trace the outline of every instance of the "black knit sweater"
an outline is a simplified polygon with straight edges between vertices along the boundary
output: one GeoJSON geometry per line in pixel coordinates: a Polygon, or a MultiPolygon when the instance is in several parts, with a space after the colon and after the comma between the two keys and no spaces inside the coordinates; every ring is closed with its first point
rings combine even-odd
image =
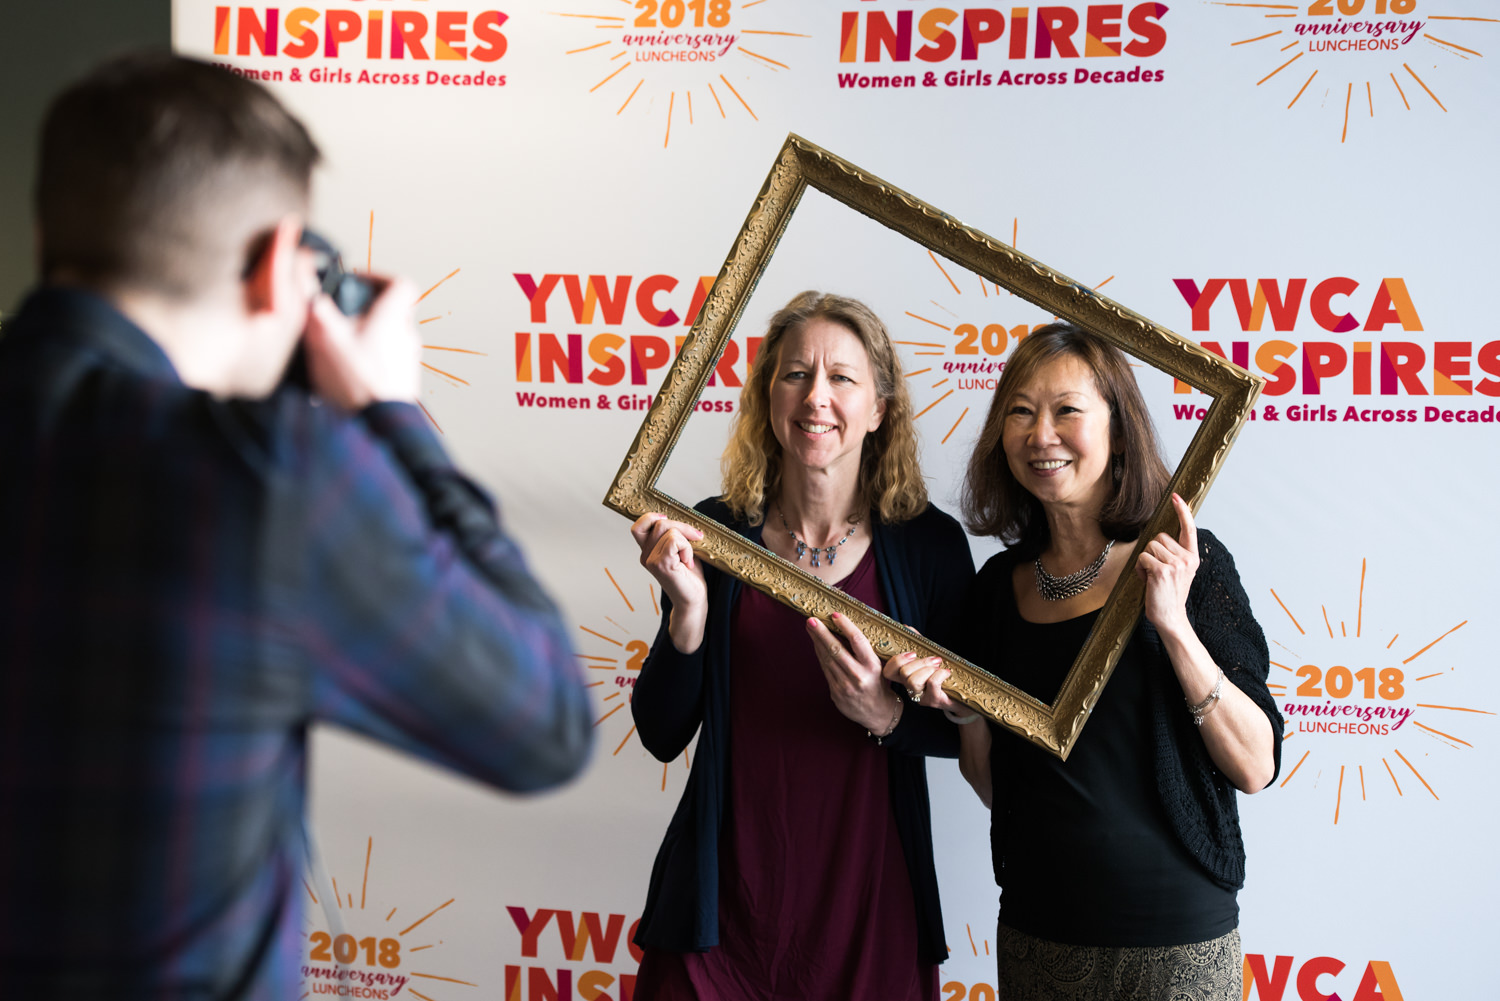
{"type": "MultiPolygon", "coordinates": [[[[1156,785],[1171,828],[1183,845],[1217,883],[1238,890],[1245,880],[1245,852],[1239,821],[1235,788],[1214,764],[1185,704],[1157,631],[1142,617],[1130,641],[1149,669],[1144,672],[1152,706],[1153,757],[1156,785]]],[[[1190,590],[1186,608],[1191,625],[1224,675],[1264,711],[1274,731],[1275,774],[1280,770],[1283,721],[1267,685],[1269,658],[1265,637],[1254,617],[1229,552],[1212,533],[1199,528],[1200,565],[1190,590]]],[[[997,588],[1010,588],[1015,565],[1032,556],[1012,549],[990,559],[972,582],[969,610],[981,609],[997,588]]],[[[1004,677],[1005,637],[974,636],[961,651],[992,661],[1004,677]]],[[[1005,775],[993,775],[996,804],[1005,796],[1005,775]]],[[[964,617],[975,622],[973,613],[964,617]]]]}
{"type": "MultiPolygon", "coordinates": [[[[1158,784],[1170,822],[1186,848],[1218,882],[1236,889],[1244,885],[1245,853],[1239,822],[1235,789],[1214,764],[1190,716],[1182,705],[1182,693],[1170,670],[1150,674],[1161,688],[1154,707],[1155,755],[1158,784]]],[[[1227,678],[1266,713],[1273,731],[1274,779],[1279,772],[1284,721],[1267,686],[1269,655],[1264,633],[1253,615],[1230,553],[1209,531],[1198,530],[1200,562],[1186,606],[1192,628],[1227,678]]],[[[1167,659],[1154,628],[1143,619],[1137,630],[1154,656],[1167,659]]]]}

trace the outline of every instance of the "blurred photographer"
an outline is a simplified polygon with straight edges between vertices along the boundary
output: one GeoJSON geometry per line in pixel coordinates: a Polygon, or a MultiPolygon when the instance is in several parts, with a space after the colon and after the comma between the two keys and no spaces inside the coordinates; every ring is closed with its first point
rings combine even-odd
{"type": "Polygon", "coordinates": [[[36,198],[42,283],[0,333],[0,758],[0,994],[20,998],[296,998],[299,974],[307,726],[327,719],[506,790],[534,790],[564,781],[583,767],[590,745],[588,706],[562,621],[498,522],[489,498],[452,465],[415,404],[420,380],[413,289],[401,280],[368,281],[369,309],[348,317],[319,288],[318,267],[336,279],[327,245],[303,232],[316,149],[304,128],[259,86],[203,63],[163,55],[133,57],[104,66],[56,98],[43,128],[36,198]],[[299,342],[305,350],[305,378],[285,377],[299,342]]]}

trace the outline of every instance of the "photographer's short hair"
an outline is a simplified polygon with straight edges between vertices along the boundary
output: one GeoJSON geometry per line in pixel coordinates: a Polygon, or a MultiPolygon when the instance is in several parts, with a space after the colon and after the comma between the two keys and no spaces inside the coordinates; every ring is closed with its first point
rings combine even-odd
{"type": "Polygon", "coordinates": [[[287,212],[305,212],[317,149],[305,128],[260,85],[209,64],[162,53],[141,53],[106,63],[54,99],[43,126],[35,195],[43,281],[73,280],[105,290],[136,289],[183,299],[243,275],[271,227],[287,212]]]}

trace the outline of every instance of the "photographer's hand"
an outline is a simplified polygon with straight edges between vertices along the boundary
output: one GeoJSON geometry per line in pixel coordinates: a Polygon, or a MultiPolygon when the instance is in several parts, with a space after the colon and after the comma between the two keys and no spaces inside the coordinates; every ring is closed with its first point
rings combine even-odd
{"type": "Polygon", "coordinates": [[[415,288],[402,279],[377,279],[379,292],[366,314],[349,318],[341,313],[328,296],[320,294],[313,302],[305,339],[312,388],[318,396],[345,409],[356,412],[375,402],[416,402],[420,386],[420,341],[415,330],[414,309],[416,298],[415,288]]]}

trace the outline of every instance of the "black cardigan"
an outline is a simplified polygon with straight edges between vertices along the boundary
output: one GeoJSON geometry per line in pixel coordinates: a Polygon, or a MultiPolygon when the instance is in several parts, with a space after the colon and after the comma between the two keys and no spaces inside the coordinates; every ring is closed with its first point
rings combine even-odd
{"type": "MultiPolygon", "coordinates": [[[[718,849],[728,791],[730,623],[742,582],[705,564],[709,608],[704,641],[693,655],[679,654],[668,635],[670,602],[664,599],[661,628],[634,688],[632,710],[642,744],[661,761],[675,760],[702,727],[688,782],[656,858],[635,942],[641,946],[681,952],[703,951],[718,944],[718,849]]],[[[943,644],[949,639],[974,565],[965,534],[955,520],[931,506],[912,520],[892,525],[870,520],[881,593],[891,616],[943,644]]],[[[938,711],[907,705],[896,730],[883,742],[889,752],[891,802],[912,885],[919,938],[919,956],[935,965],[947,959],[934,861],[924,755],[957,756],[957,733],[938,711]]],[[[696,509],[759,544],[762,529],[734,519],[721,501],[710,498],[696,509]]]]}
{"type": "MultiPolygon", "coordinates": [[[[1239,822],[1235,788],[1215,766],[1193,722],[1157,632],[1142,616],[1129,642],[1140,645],[1152,707],[1153,758],[1157,785],[1171,827],[1187,850],[1219,884],[1232,890],[1244,886],[1245,852],[1239,822]]],[[[1268,647],[1239,580],[1232,557],[1211,531],[1198,529],[1200,564],[1186,601],[1189,621],[1227,680],[1246,694],[1266,715],[1273,729],[1274,778],[1280,769],[1283,719],[1267,686],[1269,666],[1268,647]]],[[[977,596],[1012,586],[1013,567],[1029,556],[1012,549],[993,556],[975,578],[967,608],[974,609],[977,596]]],[[[958,651],[989,660],[981,651],[998,651],[995,657],[1004,658],[1005,641],[970,633],[958,651]]],[[[1004,774],[992,775],[996,802],[1004,796],[1004,774]]],[[[996,831],[997,863],[1002,832],[996,831]]],[[[970,630],[985,628],[981,622],[970,622],[970,630]]],[[[996,672],[1004,678],[1003,665],[996,672]]]]}

